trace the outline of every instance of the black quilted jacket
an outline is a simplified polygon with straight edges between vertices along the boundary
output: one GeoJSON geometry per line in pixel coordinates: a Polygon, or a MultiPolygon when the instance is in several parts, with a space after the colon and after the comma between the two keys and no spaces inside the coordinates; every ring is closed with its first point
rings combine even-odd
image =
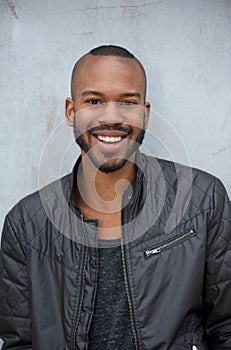
{"type": "MultiPolygon", "coordinates": [[[[230,203],[221,182],[212,176],[200,171],[149,157],[139,154],[137,160],[138,170],[136,179],[126,192],[123,199],[121,247],[125,282],[132,328],[136,349],[149,350],[166,350],[207,349],[216,350],[231,349],[231,214],[230,203]]],[[[97,284],[97,220],[85,221],[71,199],[72,185],[79,165],[78,161],[73,173],[20,201],[6,217],[3,233],[1,254],[0,305],[0,336],[4,341],[3,349],[67,350],[88,349],[88,332],[93,309],[97,284]]]]}

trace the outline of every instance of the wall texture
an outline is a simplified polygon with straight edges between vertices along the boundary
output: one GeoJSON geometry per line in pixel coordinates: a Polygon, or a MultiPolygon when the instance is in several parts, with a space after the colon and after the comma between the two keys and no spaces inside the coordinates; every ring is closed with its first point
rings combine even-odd
{"type": "MultiPolygon", "coordinates": [[[[1,116],[0,143],[1,152],[0,157],[1,170],[0,175],[0,226],[6,213],[17,200],[39,187],[38,174],[41,155],[48,138],[56,127],[64,120],[64,98],[69,95],[69,81],[72,67],[78,57],[95,46],[112,43],[127,47],[140,58],[146,68],[148,76],[148,99],[152,102],[153,110],[159,113],[185,146],[191,164],[210,172],[221,178],[231,194],[231,159],[230,155],[231,147],[230,135],[231,129],[231,0],[114,0],[113,2],[105,0],[39,0],[0,0],[0,112],[1,116]]],[[[77,148],[72,145],[62,164],[62,173],[71,170],[74,159],[77,155],[77,148]]],[[[154,147],[155,154],[166,156],[163,143],[160,139],[154,147]]],[[[62,149],[62,131],[59,138],[53,139],[57,151],[62,149]]],[[[152,133],[158,126],[158,119],[152,114],[152,133]]],[[[46,163],[51,164],[52,158],[46,163]]]]}
{"type": "MultiPolygon", "coordinates": [[[[189,163],[212,173],[221,178],[231,194],[231,138],[231,0],[114,0],[113,2],[105,0],[16,0],[0,0],[0,114],[1,118],[0,139],[0,229],[5,215],[15,202],[40,186],[38,174],[41,167],[40,158],[45,159],[45,168],[52,169],[54,163],[62,156],[62,174],[70,170],[78,152],[72,141],[73,137],[64,125],[55,129],[64,119],[64,98],[69,95],[69,80],[72,67],[78,57],[95,46],[111,43],[125,46],[139,57],[146,68],[149,79],[148,97],[158,115],[152,113],[151,136],[155,134],[156,128],[162,130],[153,144],[153,137],[147,137],[146,147],[158,155],[171,158],[171,148],[166,153],[166,143],[174,148],[173,136],[177,134],[188,153],[189,163]],[[46,159],[47,143],[49,135],[53,149],[46,159]],[[63,156],[62,148],[66,148],[63,156]]],[[[42,177],[44,182],[48,182],[56,175],[43,170],[42,177]]],[[[176,161],[184,161],[179,152],[175,152],[174,157],[176,161]]]]}

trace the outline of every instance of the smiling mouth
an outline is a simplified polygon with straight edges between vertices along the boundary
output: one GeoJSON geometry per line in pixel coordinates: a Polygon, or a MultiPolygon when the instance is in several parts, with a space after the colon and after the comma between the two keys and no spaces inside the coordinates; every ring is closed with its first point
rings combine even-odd
{"type": "Polygon", "coordinates": [[[127,137],[130,133],[130,131],[126,130],[107,130],[103,129],[105,130],[94,130],[92,134],[101,142],[107,144],[115,144],[120,142],[127,137]]]}
{"type": "Polygon", "coordinates": [[[121,136],[108,136],[96,135],[97,139],[102,142],[107,143],[117,143],[121,141],[123,137],[121,136]]]}

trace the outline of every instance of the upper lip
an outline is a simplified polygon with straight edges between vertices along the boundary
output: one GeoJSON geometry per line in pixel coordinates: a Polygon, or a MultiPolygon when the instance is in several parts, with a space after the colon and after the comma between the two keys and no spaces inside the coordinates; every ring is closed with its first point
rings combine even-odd
{"type": "Polygon", "coordinates": [[[128,135],[128,132],[117,130],[98,130],[93,132],[93,135],[97,136],[112,137],[123,137],[128,135]]]}

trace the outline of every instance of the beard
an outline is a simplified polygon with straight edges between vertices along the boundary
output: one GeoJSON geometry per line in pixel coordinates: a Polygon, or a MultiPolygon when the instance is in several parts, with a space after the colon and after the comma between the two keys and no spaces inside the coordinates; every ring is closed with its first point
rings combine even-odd
{"type": "Polygon", "coordinates": [[[130,128],[119,125],[109,126],[105,124],[99,126],[82,133],[77,126],[76,117],[74,119],[74,127],[73,129],[76,142],[83,152],[84,151],[86,153],[95,167],[104,173],[110,173],[121,169],[126,163],[132,155],[141,145],[144,139],[145,135],[145,131],[144,127],[139,131],[137,135],[135,140],[133,140],[130,146],[127,151],[122,158],[112,157],[112,155],[105,153],[104,157],[109,159],[103,162],[98,159],[96,155],[92,152],[90,142],[87,142],[84,137],[84,134],[87,134],[89,140],[92,135],[92,131],[101,130],[115,130],[124,131],[128,132],[128,128],[129,130],[129,135],[131,132],[130,128]]]}

